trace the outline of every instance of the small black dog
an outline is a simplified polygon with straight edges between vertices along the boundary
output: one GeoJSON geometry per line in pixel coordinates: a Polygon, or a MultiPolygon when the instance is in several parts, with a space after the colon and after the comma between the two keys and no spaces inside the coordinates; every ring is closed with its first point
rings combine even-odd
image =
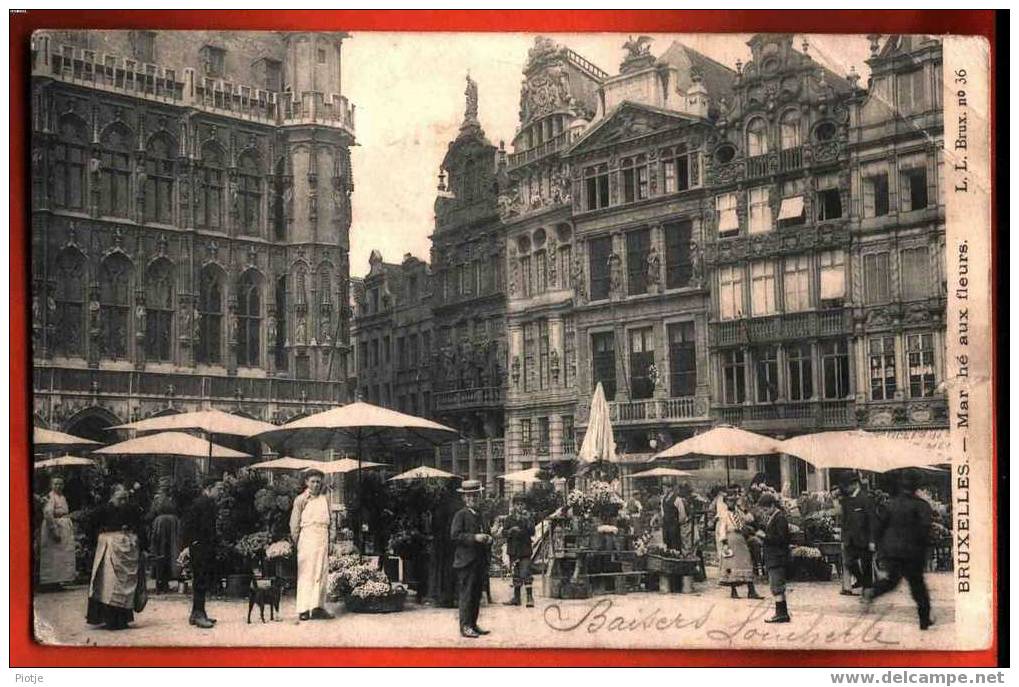
{"type": "Polygon", "coordinates": [[[264,607],[269,605],[270,615],[270,620],[282,620],[280,613],[280,605],[283,587],[283,581],[276,576],[270,579],[270,585],[266,587],[258,587],[258,581],[252,578],[251,587],[249,591],[249,606],[247,618],[247,623],[251,624],[251,611],[257,603],[259,609],[261,622],[265,624],[264,607]]]}

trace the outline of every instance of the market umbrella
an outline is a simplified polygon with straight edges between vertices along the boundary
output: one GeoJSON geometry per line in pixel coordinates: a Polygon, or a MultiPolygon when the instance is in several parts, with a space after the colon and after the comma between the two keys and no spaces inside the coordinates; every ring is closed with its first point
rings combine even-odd
{"type": "Polygon", "coordinates": [[[498,476],[498,478],[508,482],[514,482],[528,484],[545,481],[538,476],[541,468],[536,467],[517,471],[498,476]]]}
{"type": "Polygon", "coordinates": [[[729,481],[729,458],[735,456],[761,456],[781,453],[780,442],[772,438],[727,425],[718,425],[707,431],[676,443],[654,456],[651,460],[679,458],[691,455],[701,455],[725,458],[726,480],[729,481]]]}
{"type": "Polygon", "coordinates": [[[101,443],[53,430],[33,426],[33,447],[36,452],[45,453],[56,451],[75,449],[88,449],[101,446],[101,443]]]}
{"type": "Polygon", "coordinates": [[[610,411],[601,382],[598,382],[592,398],[587,429],[580,449],[577,456],[580,461],[590,463],[603,461],[617,462],[616,449],[610,417],[610,411]]]}
{"type": "Polygon", "coordinates": [[[427,466],[420,466],[391,477],[389,481],[434,479],[458,479],[457,475],[435,468],[427,466]]]}
{"type": "Polygon", "coordinates": [[[929,446],[923,446],[908,440],[884,436],[880,434],[861,430],[845,430],[806,434],[780,442],[779,449],[784,453],[796,456],[820,468],[840,468],[884,472],[907,468],[921,468],[951,462],[950,455],[929,446]]]}
{"type": "Polygon", "coordinates": [[[274,429],[272,424],[233,414],[217,409],[208,409],[160,416],[112,427],[112,429],[131,429],[139,432],[199,430],[207,434],[216,434],[249,437],[274,429]]]}
{"type": "Polygon", "coordinates": [[[355,459],[347,458],[343,458],[338,460],[317,462],[315,466],[326,474],[345,474],[359,469],[364,469],[384,466],[386,464],[377,462],[365,461],[359,461],[355,459]]]}
{"type": "Polygon", "coordinates": [[[262,462],[249,466],[250,469],[283,470],[301,470],[313,467],[321,468],[325,463],[320,461],[287,457],[282,457],[262,462]]]}
{"type": "Polygon", "coordinates": [[[682,470],[665,467],[656,467],[651,469],[629,475],[630,479],[643,478],[678,477],[692,476],[692,473],[682,470]]]}
{"type": "Polygon", "coordinates": [[[237,459],[250,458],[250,455],[199,438],[182,432],[163,432],[131,439],[98,449],[92,453],[98,454],[123,457],[144,456],[179,458],[194,458],[199,459],[209,457],[223,459],[237,459]]]}
{"type": "Polygon", "coordinates": [[[34,469],[42,469],[58,467],[83,467],[96,465],[96,461],[90,459],[68,455],[65,455],[60,457],[37,461],[33,465],[34,469]]]}

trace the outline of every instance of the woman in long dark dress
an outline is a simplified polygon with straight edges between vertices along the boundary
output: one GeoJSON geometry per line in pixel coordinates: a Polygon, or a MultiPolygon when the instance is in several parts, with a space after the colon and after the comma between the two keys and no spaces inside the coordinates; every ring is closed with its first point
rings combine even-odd
{"type": "Polygon", "coordinates": [[[179,568],[177,560],[182,549],[182,531],[175,501],[169,493],[169,484],[160,484],[160,490],[153,498],[149,513],[151,523],[149,539],[152,570],[152,574],[155,579],[157,593],[169,591],[169,580],[179,578],[179,568]]]}
{"type": "Polygon", "coordinates": [[[138,573],[143,541],[142,510],[129,502],[129,491],[121,484],[114,487],[110,500],[96,511],[94,523],[97,533],[95,554],[90,582],[86,619],[89,625],[102,625],[111,630],[125,629],[134,619],[134,600],[137,587],[145,577],[138,573]]]}
{"type": "Polygon", "coordinates": [[[453,516],[460,506],[460,500],[453,494],[447,494],[435,511],[432,521],[432,533],[428,593],[436,605],[449,608],[456,607],[455,579],[453,568],[455,545],[450,538],[450,526],[453,516]]]}

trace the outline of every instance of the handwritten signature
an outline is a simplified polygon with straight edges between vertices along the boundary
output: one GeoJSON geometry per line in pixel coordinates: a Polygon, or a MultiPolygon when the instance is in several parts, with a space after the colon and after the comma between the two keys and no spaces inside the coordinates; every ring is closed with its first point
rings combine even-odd
{"type": "Polygon", "coordinates": [[[700,631],[709,640],[730,646],[740,643],[779,645],[788,645],[799,648],[817,645],[843,645],[857,648],[863,645],[896,646],[900,641],[886,637],[882,626],[887,612],[864,613],[854,616],[848,625],[832,629],[834,617],[821,612],[811,613],[806,627],[801,620],[796,626],[764,624],[764,620],[773,608],[765,602],[750,607],[734,621],[717,617],[721,614],[714,604],[699,612],[685,615],[683,611],[671,612],[658,607],[639,609],[635,612],[614,611],[614,600],[602,597],[590,605],[575,609],[558,604],[550,604],[545,608],[543,618],[549,628],[561,632],[612,633],[658,631],[700,631]]]}

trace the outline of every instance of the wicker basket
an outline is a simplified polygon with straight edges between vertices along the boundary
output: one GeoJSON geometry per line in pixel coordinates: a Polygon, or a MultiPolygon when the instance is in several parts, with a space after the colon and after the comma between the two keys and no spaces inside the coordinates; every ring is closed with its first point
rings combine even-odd
{"type": "Polygon", "coordinates": [[[683,559],[668,558],[653,554],[649,554],[647,558],[647,570],[650,572],[656,572],[668,575],[675,575],[692,576],[697,574],[700,564],[699,560],[695,558],[683,559]]]}
{"type": "Polygon", "coordinates": [[[345,607],[347,611],[355,613],[364,613],[377,614],[399,612],[403,610],[407,595],[405,594],[392,594],[385,597],[376,597],[364,598],[351,595],[346,596],[344,600],[345,607]]]}

